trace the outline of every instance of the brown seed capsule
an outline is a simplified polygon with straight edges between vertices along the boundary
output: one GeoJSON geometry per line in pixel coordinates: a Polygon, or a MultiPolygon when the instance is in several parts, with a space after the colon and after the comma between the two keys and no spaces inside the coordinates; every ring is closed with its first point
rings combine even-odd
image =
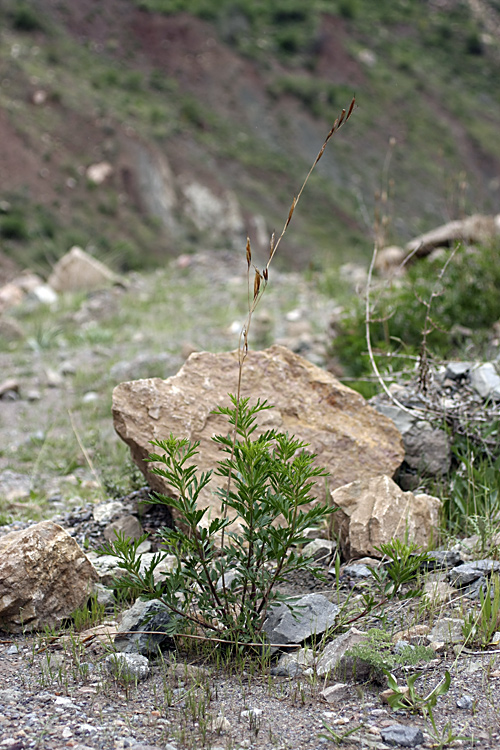
{"type": "Polygon", "coordinates": [[[285,227],[288,227],[289,224],[293,215],[296,204],[296,197],[294,197],[292,204],[290,208],[288,218],[285,227]]]}
{"type": "Polygon", "coordinates": [[[251,263],[251,250],[250,241],[249,237],[247,237],[246,250],[246,257],[248,269],[250,269],[251,263]]]}
{"type": "Polygon", "coordinates": [[[255,269],[254,286],[254,299],[257,297],[259,292],[261,280],[261,275],[258,269],[255,269]]]}
{"type": "Polygon", "coordinates": [[[271,237],[270,244],[270,257],[272,256],[275,246],[275,232],[273,232],[271,237]]]}
{"type": "Polygon", "coordinates": [[[348,119],[351,115],[355,105],[355,97],[353,96],[347,115],[346,119],[348,119]]]}

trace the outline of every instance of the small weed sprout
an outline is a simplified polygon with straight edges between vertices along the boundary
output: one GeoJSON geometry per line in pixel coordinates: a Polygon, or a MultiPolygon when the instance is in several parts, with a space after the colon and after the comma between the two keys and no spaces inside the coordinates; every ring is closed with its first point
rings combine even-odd
{"type": "Polygon", "coordinates": [[[390,541],[375,548],[384,558],[388,558],[389,562],[380,566],[368,566],[375,580],[376,586],[380,593],[387,598],[411,598],[421,596],[422,588],[413,588],[403,593],[401,588],[411,582],[417,580],[421,569],[429,560],[429,554],[423,550],[414,542],[404,542],[394,537],[390,541]]]}
{"type": "Polygon", "coordinates": [[[491,644],[494,637],[500,628],[500,577],[497,575],[493,575],[486,585],[486,591],[482,587],[479,592],[480,600],[479,612],[476,608],[465,615],[462,629],[466,644],[486,648],[491,644]]]}
{"type": "Polygon", "coordinates": [[[417,692],[415,686],[416,681],[422,674],[418,672],[408,677],[406,686],[400,687],[393,673],[386,672],[389,687],[393,692],[387,696],[388,703],[394,710],[401,709],[406,709],[413,713],[427,713],[436,706],[438,697],[447,693],[451,684],[451,674],[446,669],[444,678],[426,695],[422,695],[417,692]]]}

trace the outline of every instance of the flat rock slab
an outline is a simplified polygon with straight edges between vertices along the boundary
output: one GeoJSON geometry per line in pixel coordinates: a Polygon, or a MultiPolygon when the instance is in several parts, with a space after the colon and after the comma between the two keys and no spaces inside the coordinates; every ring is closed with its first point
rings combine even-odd
{"type": "Polygon", "coordinates": [[[271,643],[285,645],[295,643],[300,643],[314,635],[318,636],[322,634],[329,628],[333,627],[340,609],[337,605],[331,602],[321,594],[311,592],[292,602],[283,603],[272,609],[262,628],[271,643]]]}
{"type": "MultiPolygon", "coordinates": [[[[249,396],[252,404],[259,398],[266,400],[275,407],[258,415],[260,430],[272,428],[289,433],[309,444],[311,452],[317,454],[316,464],[329,470],[328,489],[336,488],[356,479],[394,473],[404,458],[401,435],[390,419],[377,413],[358,393],[340,383],[334,376],[281,346],[274,346],[266,350],[248,353],[243,372],[242,396],[249,396]]],[[[228,424],[224,417],[212,414],[217,405],[230,405],[228,393],[236,393],[238,380],[238,352],[216,354],[204,352],[192,354],[177,375],[164,380],[155,378],[121,383],[113,391],[113,415],[115,428],[120,437],[130,446],[132,457],[153,489],[167,495],[172,493],[165,481],[153,473],[146,459],[152,451],[151,439],[166,439],[170,434],[200,442],[199,453],[196,463],[200,471],[212,470],[222,455],[211,437],[216,434],[228,434],[228,424]]],[[[201,501],[219,513],[221,504],[214,494],[216,479],[205,489],[201,501]]],[[[324,483],[319,483],[316,489],[320,501],[327,501],[324,483]]]]}

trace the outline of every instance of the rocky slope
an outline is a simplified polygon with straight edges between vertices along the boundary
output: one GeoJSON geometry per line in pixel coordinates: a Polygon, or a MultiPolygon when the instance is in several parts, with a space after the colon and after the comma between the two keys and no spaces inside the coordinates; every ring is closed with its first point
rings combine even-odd
{"type": "Polygon", "coordinates": [[[76,243],[125,268],[161,264],[166,256],[213,246],[241,247],[248,232],[256,252],[265,253],[271,232],[281,227],[289,205],[332,122],[356,92],[359,107],[346,130],[331,142],[294,218],[295,230],[282,249],[281,262],[297,267],[328,266],[347,256],[365,257],[371,243],[375,193],[382,191],[381,211],[391,219],[390,239],[400,242],[465,210],[497,213],[499,158],[496,135],[500,118],[497,81],[499,61],[498,10],[493,2],[401,3],[333,2],[326,13],[317,1],[302,9],[271,4],[256,15],[246,3],[204,3],[188,14],[186,3],[177,2],[178,13],[161,13],[162,3],[111,0],[105,3],[41,0],[32,4],[8,0],[2,4],[0,115],[0,235],[5,252],[25,264],[45,265],[76,243]]]}

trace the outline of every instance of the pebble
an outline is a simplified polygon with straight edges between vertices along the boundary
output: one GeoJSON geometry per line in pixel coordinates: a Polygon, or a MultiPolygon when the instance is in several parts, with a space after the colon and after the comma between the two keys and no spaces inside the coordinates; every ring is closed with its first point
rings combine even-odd
{"type": "Polygon", "coordinates": [[[424,737],[422,732],[419,728],[400,724],[394,724],[381,730],[381,735],[384,742],[390,745],[399,745],[405,747],[416,747],[424,742],[424,737]]]}
{"type": "Polygon", "coordinates": [[[464,695],[462,696],[456,700],[456,704],[458,708],[465,710],[469,710],[472,709],[473,703],[473,698],[468,695],[464,695]]]}

